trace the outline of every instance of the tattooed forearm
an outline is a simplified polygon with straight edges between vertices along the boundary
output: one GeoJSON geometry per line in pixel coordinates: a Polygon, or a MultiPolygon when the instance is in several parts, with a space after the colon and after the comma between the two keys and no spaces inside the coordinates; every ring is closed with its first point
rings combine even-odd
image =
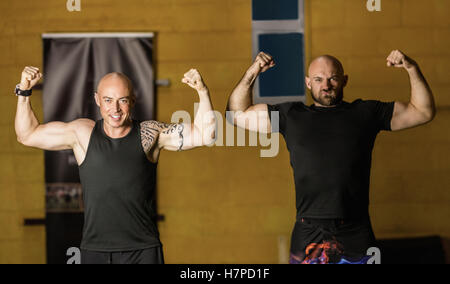
{"type": "Polygon", "coordinates": [[[163,131],[164,134],[173,135],[177,135],[178,133],[178,137],[174,139],[178,139],[178,141],[176,143],[178,147],[178,150],[176,151],[181,151],[183,146],[184,140],[183,142],[184,136],[183,138],[184,125],[182,124],[171,124],[167,129],[163,131]]]}
{"type": "Polygon", "coordinates": [[[183,134],[184,126],[183,124],[179,124],[178,131],[180,140],[179,141],[179,145],[180,145],[178,149],[178,151],[182,151],[183,144],[184,140],[183,134]]]}
{"type": "Polygon", "coordinates": [[[142,145],[145,151],[149,152],[151,148],[155,145],[158,138],[159,134],[163,134],[171,136],[170,140],[172,145],[176,147],[178,151],[181,151],[184,144],[183,136],[184,126],[183,124],[169,124],[163,123],[156,121],[146,121],[141,123],[141,137],[142,145]]]}

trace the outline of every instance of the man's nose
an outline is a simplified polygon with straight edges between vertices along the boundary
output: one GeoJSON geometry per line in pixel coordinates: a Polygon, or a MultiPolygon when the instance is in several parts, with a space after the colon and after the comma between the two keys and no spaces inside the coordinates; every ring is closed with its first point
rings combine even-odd
{"type": "Polygon", "coordinates": [[[324,80],[324,84],[322,85],[322,89],[327,90],[331,89],[332,87],[331,81],[329,80],[324,80]]]}
{"type": "Polygon", "coordinates": [[[116,101],[115,105],[114,106],[115,111],[118,112],[120,111],[120,106],[119,101],[116,101]]]}

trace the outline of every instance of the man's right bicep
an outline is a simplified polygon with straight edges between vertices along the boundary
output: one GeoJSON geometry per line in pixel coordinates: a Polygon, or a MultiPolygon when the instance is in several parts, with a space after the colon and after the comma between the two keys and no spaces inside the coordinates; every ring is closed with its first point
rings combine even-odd
{"type": "Polygon", "coordinates": [[[251,106],[243,112],[234,112],[234,122],[236,126],[252,131],[262,133],[271,133],[271,125],[270,118],[268,112],[268,108],[267,104],[257,104],[251,106]]]}
{"type": "Polygon", "coordinates": [[[71,123],[57,122],[50,122],[48,123],[39,125],[22,143],[27,146],[33,147],[45,150],[55,151],[62,150],[67,150],[72,149],[76,141],[76,135],[74,127],[71,123]]]}

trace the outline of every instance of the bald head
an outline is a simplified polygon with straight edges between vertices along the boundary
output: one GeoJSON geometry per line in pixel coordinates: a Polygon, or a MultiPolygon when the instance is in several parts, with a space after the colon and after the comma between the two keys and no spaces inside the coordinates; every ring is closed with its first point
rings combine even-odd
{"type": "Polygon", "coordinates": [[[308,72],[309,76],[311,77],[313,72],[314,74],[316,70],[327,68],[328,70],[332,69],[336,74],[336,75],[343,76],[344,74],[344,69],[342,64],[338,59],[333,56],[329,55],[323,55],[314,59],[310,64],[308,72]]]}
{"type": "Polygon", "coordinates": [[[113,72],[106,75],[102,78],[98,84],[97,88],[97,92],[99,93],[103,93],[104,92],[108,89],[114,88],[115,89],[119,92],[125,93],[129,96],[133,103],[134,103],[136,99],[135,96],[133,86],[131,80],[125,75],[121,73],[117,72],[113,72]]]}

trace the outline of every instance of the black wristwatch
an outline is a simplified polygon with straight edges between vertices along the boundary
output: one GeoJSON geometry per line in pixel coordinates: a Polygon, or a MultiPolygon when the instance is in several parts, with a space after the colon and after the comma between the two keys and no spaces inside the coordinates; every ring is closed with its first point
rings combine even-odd
{"type": "Polygon", "coordinates": [[[20,84],[17,84],[15,90],[15,94],[18,96],[31,96],[32,92],[31,88],[30,90],[21,90],[20,88],[20,84]]]}

